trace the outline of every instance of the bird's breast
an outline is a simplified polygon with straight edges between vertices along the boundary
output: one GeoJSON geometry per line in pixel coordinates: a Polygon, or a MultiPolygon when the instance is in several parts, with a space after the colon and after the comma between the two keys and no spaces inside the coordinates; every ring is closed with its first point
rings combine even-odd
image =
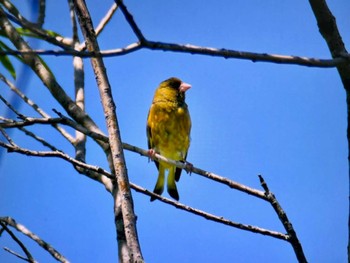
{"type": "Polygon", "coordinates": [[[189,147],[190,141],[190,136],[191,122],[189,114],[187,107],[179,107],[169,110],[169,108],[153,107],[150,113],[150,117],[148,121],[151,129],[153,147],[162,155],[168,158],[176,160],[181,160],[185,157],[189,147]]]}

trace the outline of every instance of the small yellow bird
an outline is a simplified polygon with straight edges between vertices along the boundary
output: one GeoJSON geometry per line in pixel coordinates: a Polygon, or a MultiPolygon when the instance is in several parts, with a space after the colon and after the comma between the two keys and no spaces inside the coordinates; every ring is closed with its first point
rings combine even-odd
{"type": "MultiPolygon", "coordinates": [[[[149,152],[151,157],[156,153],[173,160],[178,161],[186,161],[187,153],[189,148],[190,142],[191,120],[187,105],[185,102],[185,92],[192,86],[183,82],[178,78],[172,77],[162,82],[155,92],[154,98],[148,114],[147,123],[147,133],[149,152]]],[[[164,189],[165,171],[168,171],[167,184],[167,190],[170,196],[179,201],[179,196],[175,182],[179,181],[182,169],[172,165],[162,162],[154,161],[159,172],[157,182],[153,192],[161,195],[164,189]]],[[[156,200],[152,196],[151,201],[156,200]]]]}

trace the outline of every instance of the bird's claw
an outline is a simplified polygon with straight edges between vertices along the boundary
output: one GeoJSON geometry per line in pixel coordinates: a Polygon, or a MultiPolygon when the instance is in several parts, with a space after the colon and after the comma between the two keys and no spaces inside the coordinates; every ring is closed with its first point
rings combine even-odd
{"type": "Polygon", "coordinates": [[[148,158],[149,156],[148,160],[149,162],[153,160],[154,160],[156,152],[154,149],[149,149],[148,152],[148,158]]]}
{"type": "Polygon", "coordinates": [[[194,168],[193,164],[187,161],[184,162],[185,166],[184,169],[187,173],[191,175],[191,174],[193,170],[193,166],[194,168]]]}

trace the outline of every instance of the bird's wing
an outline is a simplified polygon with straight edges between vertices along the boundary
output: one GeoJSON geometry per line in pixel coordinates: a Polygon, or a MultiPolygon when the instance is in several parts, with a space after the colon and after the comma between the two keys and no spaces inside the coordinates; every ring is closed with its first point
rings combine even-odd
{"type": "MultiPolygon", "coordinates": [[[[149,116],[151,113],[151,108],[148,114],[146,129],[147,135],[148,149],[153,149],[154,145],[153,146],[152,133],[151,126],[149,124],[149,116]]],[[[154,161],[155,164],[158,170],[159,170],[159,163],[158,161],[154,161]]]]}
{"type": "MultiPolygon", "coordinates": [[[[184,130],[184,136],[188,136],[189,141],[190,140],[191,122],[191,120],[189,112],[187,106],[187,104],[186,103],[184,108],[186,113],[185,114],[185,118],[182,119],[184,126],[183,124],[184,130]]],[[[175,174],[175,178],[176,182],[178,182],[180,178],[182,170],[183,169],[177,168],[176,169],[175,174]]],[[[186,147],[188,148],[183,150],[186,151],[182,153],[183,155],[183,159],[179,161],[186,162],[188,151],[188,149],[189,145],[186,147]]]]}
{"type": "MultiPolygon", "coordinates": [[[[180,178],[182,170],[181,168],[176,168],[175,175],[175,181],[178,182],[180,178]]],[[[187,151],[186,154],[183,160],[181,161],[185,162],[187,157],[187,151]]]]}

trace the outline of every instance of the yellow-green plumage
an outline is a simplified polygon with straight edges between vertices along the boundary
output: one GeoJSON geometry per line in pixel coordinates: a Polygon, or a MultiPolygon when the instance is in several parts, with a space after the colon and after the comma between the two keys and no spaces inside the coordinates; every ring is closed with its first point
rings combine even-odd
{"type": "MultiPolygon", "coordinates": [[[[149,148],[167,158],[178,161],[185,161],[190,143],[190,139],[191,121],[187,105],[185,102],[185,93],[191,86],[183,82],[177,78],[171,78],[162,82],[155,92],[152,104],[150,108],[147,120],[147,135],[149,148]]],[[[161,195],[164,189],[165,174],[168,170],[167,185],[167,189],[170,196],[179,201],[179,197],[175,181],[180,180],[181,169],[163,162],[154,161],[159,171],[158,177],[154,192],[161,195]]],[[[155,199],[151,197],[151,202],[155,199]]]]}

